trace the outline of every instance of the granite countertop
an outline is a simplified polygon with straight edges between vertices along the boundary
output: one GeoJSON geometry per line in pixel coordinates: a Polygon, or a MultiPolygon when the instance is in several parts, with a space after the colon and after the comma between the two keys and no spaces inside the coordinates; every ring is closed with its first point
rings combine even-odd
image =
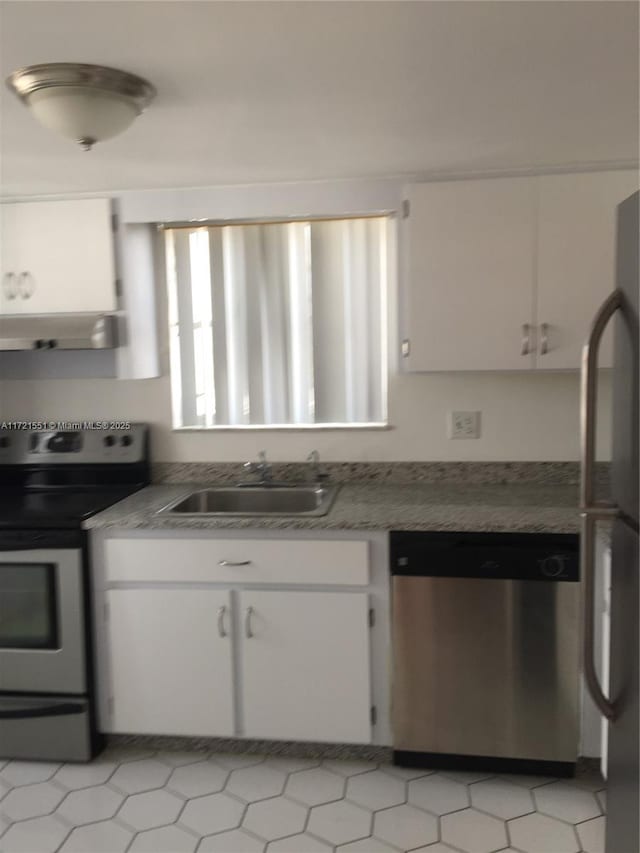
{"type": "Polygon", "coordinates": [[[497,485],[430,483],[359,483],[349,482],[342,485],[330,512],[324,517],[282,516],[197,518],[155,514],[174,499],[202,487],[203,483],[164,484],[149,486],[85,521],[85,529],[221,530],[254,528],[261,529],[373,530],[378,531],[395,530],[577,533],[579,529],[578,492],[576,485],[528,484],[524,483],[497,485]]]}

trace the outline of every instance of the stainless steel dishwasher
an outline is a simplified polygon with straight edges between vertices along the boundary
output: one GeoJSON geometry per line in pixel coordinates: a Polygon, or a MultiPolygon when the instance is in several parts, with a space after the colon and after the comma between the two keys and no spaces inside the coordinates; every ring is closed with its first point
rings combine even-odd
{"type": "Polygon", "coordinates": [[[390,536],[393,622],[393,703],[394,763],[414,766],[485,769],[572,775],[577,757],[579,730],[579,670],[580,624],[579,544],[578,535],[391,532],[390,536]]]}

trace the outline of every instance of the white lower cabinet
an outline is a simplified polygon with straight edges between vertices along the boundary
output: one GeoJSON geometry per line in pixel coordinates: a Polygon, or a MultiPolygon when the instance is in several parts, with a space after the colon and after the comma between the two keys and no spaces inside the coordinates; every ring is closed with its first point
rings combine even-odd
{"type": "Polygon", "coordinates": [[[258,738],[363,743],[371,741],[371,700],[368,613],[368,596],[364,593],[326,592],[288,592],[247,590],[240,593],[242,633],[242,699],[245,736],[258,738]]]}
{"type": "Polygon", "coordinates": [[[107,591],[109,638],[111,665],[111,728],[112,732],[199,736],[232,736],[234,732],[232,649],[230,625],[230,593],[225,591],[194,589],[116,589],[107,591]]]}
{"type": "MultiPolygon", "coordinates": [[[[369,595],[365,591],[324,590],[253,589],[248,585],[197,587],[174,584],[170,587],[145,586],[107,588],[106,592],[109,687],[108,730],[115,733],[238,737],[370,744],[372,737],[372,689],[370,656],[369,595]]],[[[116,550],[108,553],[107,578],[114,570],[116,550]]],[[[233,543],[225,543],[220,553],[227,554],[233,543]]],[[[355,556],[347,546],[345,556],[355,556]]],[[[288,577],[284,561],[283,577],[288,577]]]]}

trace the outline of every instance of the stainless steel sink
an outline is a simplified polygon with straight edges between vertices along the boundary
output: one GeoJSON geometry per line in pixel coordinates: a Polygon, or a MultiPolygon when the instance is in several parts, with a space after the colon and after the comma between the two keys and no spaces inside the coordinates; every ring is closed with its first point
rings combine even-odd
{"type": "Polygon", "coordinates": [[[184,516],[322,516],[327,514],[337,494],[339,486],[297,486],[245,486],[204,488],[178,498],[156,513],[184,516]]]}

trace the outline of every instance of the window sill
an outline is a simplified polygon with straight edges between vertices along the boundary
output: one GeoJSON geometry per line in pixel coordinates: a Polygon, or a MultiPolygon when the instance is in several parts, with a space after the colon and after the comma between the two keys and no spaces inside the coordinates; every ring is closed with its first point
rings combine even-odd
{"type": "Polygon", "coordinates": [[[203,427],[199,426],[183,427],[172,427],[172,432],[191,433],[214,432],[242,432],[261,431],[286,432],[331,431],[352,430],[363,431],[385,431],[393,429],[393,426],[387,423],[354,423],[352,424],[306,424],[262,425],[255,424],[243,425],[226,425],[203,427]]]}

